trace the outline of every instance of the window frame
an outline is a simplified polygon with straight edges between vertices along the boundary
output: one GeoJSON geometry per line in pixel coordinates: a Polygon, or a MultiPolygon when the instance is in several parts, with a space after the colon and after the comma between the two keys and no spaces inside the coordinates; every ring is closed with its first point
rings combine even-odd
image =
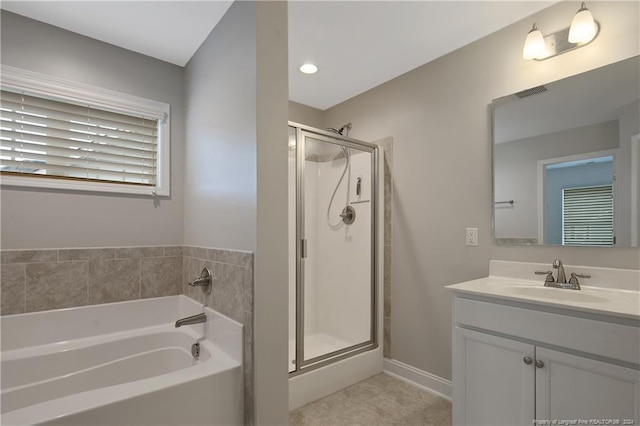
{"type": "Polygon", "coordinates": [[[155,186],[146,186],[78,179],[63,179],[51,177],[12,176],[5,174],[0,177],[0,187],[22,187],[48,189],[57,189],[86,192],[100,192],[157,196],[170,196],[170,105],[166,103],[50,76],[9,66],[2,65],[0,79],[1,89],[73,103],[87,104],[99,109],[124,114],[146,116],[158,120],[158,125],[156,182],[155,186]]]}

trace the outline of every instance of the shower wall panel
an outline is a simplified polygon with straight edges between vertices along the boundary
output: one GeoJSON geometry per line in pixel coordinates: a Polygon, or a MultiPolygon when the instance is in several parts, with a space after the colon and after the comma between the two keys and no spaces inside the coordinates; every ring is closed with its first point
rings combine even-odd
{"type": "Polygon", "coordinates": [[[352,225],[341,224],[333,229],[326,221],[326,211],[332,193],[344,169],[345,159],[341,158],[333,161],[318,163],[317,207],[314,211],[318,218],[314,248],[316,252],[313,257],[316,261],[315,290],[316,305],[324,309],[316,309],[317,320],[314,330],[347,342],[351,345],[368,340],[370,336],[371,300],[371,201],[370,197],[371,185],[371,154],[351,150],[350,166],[345,177],[336,194],[330,213],[331,220],[335,223],[345,205],[350,204],[356,209],[356,219],[352,225]],[[357,178],[361,179],[361,196],[356,195],[357,178]]]}

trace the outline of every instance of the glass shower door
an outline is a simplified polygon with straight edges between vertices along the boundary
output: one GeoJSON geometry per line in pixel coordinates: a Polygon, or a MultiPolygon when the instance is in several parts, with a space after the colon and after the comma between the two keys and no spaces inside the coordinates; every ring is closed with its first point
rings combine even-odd
{"type": "Polygon", "coordinates": [[[324,364],[376,346],[375,301],[375,179],[376,149],[368,144],[362,145],[338,136],[332,137],[299,129],[297,135],[297,265],[296,370],[324,364]]]}

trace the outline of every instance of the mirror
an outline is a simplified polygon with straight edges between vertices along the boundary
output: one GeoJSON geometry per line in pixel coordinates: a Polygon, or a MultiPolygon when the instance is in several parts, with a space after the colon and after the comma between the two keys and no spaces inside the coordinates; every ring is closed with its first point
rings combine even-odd
{"type": "Polygon", "coordinates": [[[497,99],[492,102],[493,118],[493,238],[497,244],[639,247],[640,234],[640,55],[607,66],[497,99]]]}

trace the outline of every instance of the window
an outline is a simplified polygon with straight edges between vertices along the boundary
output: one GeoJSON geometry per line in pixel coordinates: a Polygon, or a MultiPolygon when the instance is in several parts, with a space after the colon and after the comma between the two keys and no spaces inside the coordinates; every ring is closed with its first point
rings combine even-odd
{"type": "Polygon", "coordinates": [[[606,246],[613,245],[615,241],[613,226],[613,190],[612,185],[597,186],[576,188],[568,188],[563,190],[563,245],[602,245],[606,246]]]}
{"type": "Polygon", "coordinates": [[[160,195],[169,195],[169,108],[167,104],[53,78],[8,67],[3,67],[0,106],[0,169],[3,185],[7,185],[160,195]]]}

